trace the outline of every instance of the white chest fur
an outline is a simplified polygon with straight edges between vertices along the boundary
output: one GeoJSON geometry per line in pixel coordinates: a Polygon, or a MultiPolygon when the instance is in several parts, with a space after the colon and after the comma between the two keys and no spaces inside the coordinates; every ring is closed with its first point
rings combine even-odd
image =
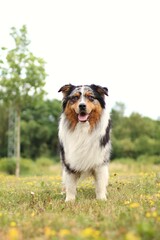
{"type": "Polygon", "coordinates": [[[110,149],[110,143],[106,144],[106,146],[104,147],[100,146],[100,141],[101,137],[105,134],[109,119],[109,113],[104,110],[100,120],[96,127],[95,128],[91,133],[90,130],[90,126],[88,122],[83,123],[79,122],[76,126],[76,127],[73,132],[68,128],[66,120],[64,115],[62,114],[59,127],[59,137],[60,141],[63,145],[65,154],[65,162],[70,165],[70,168],[75,170],[78,171],[86,171],[94,168],[99,165],[101,165],[108,157],[109,159],[110,149]]]}

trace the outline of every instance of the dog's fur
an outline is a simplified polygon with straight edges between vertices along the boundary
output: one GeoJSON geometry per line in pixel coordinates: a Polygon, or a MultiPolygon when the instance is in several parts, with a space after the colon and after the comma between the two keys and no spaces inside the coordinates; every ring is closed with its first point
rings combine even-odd
{"type": "Polygon", "coordinates": [[[96,191],[96,199],[106,200],[106,188],[108,184],[108,178],[109,176],[108,169],[111,147],[110,134],[111,126],[110,113],[105,101],[105,95],[108,96],[108,89],[95,85],[74,86],[69,84],[60,88],[59,92],[63,92],[63,112],[62,112],[59,124],[59,132],[60,150],[63,167],[63,182],[65,186],[66,194],[66,201],[75,200],[77,180],[81,177],[89,174],[94,175],[96,191]]]}

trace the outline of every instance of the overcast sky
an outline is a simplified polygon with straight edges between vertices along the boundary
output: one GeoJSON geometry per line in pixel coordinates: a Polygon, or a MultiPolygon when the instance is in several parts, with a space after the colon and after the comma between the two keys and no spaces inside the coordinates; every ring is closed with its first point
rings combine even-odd
{"type": "Polygon", "coordinates": [[[111,106],[114,106],[115,102],[123,102],[126,106],[126,114],[133,112],[138,112],[144,116],[148,116],[157,119],[160,114],[160,89],[159,85],[160,81],[160,0],[112,0],[108,1],[96,0],[29,0],[0,0],[0,46],[12,47],[12,39],[9,35],[10,29],[13,26],[20,28],[24,23],[27,27],[29,36],[31,43],[30,48],[36,56],[44,58],[47,63],[46,68],[49,77],[47,78],[46,89],[50,98],[61,98],[61,94],[57,93],[61,86],[68,83],[77,84],[89,84],[93,83],[108,87],[111,106]]]}

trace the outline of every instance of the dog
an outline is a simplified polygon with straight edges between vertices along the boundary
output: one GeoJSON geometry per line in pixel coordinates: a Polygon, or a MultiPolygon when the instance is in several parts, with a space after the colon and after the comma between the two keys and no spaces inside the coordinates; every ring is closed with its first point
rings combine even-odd
{"type": "Polygon", "coordinates": [[[108,183],[109,174],[108,167],[110,158],[111,146],[111,141],[110,137],[111,131],[111,121],[109,108],[106,104],[106,97],[108,97],[108,89],[94,84],[90,85],[75,86],[70,84],[61,87],[58,91],[63,93],[62,108],[63,108],[59,123],[59,130],[58,134],[60,146],[60,153],[63,170],[62,177],[66,193],[66,197],[65,201],[74,201],[76,196],[76,190],[78,179],[87,175],[93,175],[95,180],[96,196],[97,200],[106,200],[107,191],[106,190],[108,183]]]}

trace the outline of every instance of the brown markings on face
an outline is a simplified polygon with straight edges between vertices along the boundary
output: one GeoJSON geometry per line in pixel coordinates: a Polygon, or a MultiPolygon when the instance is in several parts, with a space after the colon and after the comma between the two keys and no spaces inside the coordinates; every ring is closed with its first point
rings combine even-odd
{"type": "Polygon", "coordinates": [[[70,103],[70,108],[74,111],[75,111],[77,115],[79,113],[79,109],[80,95],[81,95],[80,92],[78,92],[76,93],[75,94],[71,96],[70,103]]]}
{"type": "Polygon", "coordinates": [[[74,110],[74,109],[71,108],[71,104],[68,102],[64,112],[65,112],[66,117],[69,121],[70,123],[70,127],[73,131],[77,123],[78,119],[77,114],[74,110]]]}
{"type": "Polygon", "coordinates": [[[65,112],[66,116],[70,123],[70,127],[73,131],[78,121],[78,117],[77,113],[78,113],[77,111],[79,103],[78,98],[79,100],[80,95],[79,93],[75,93],[75,94],[71,96],[70,100],[68,101],[64,112],[65,112]]]}
{"type": "Polygon", "coordinates": [[[102,108],[98,100],[95,99],[93,94],[91,93],[93,92],[88,91],[85,93],[86,101],[85,101],[87,108],[87,113],[89,113],[89,118],[88,120],[90,124],[90,130],[92,131],[100,119],[102,112],[102,108]]]}
{"type": "Polygon", "coordinates": [[[89,121],[91,129],[91,131],[92,131],[100,119],[102,113],[102,109],[100,104],[96,99],[95,102],[96,103],[88,102],[88,107],[89,107],[91,111],[90,110],[89,121]]]}
{"type": "MultiPolygon", "coordinates": [[[[84,93],[85,99],[86,109],[86,113],[89,114],[89,118],[88,119],[90,126],[90,131],[92,131],[100,119],[102,112],[102,108],[98,100],[94,98],[94,96],[92,92],[91,91],[87,91],[84,93]]],[[[69,102],[68,100],[64,113],[65,111],[66,116],[70,123],[70,127],[73,131],[78,122],[79,104],[81,100],[81,96],[80,92],[75,92],[70,98],[69,102]]]]}

